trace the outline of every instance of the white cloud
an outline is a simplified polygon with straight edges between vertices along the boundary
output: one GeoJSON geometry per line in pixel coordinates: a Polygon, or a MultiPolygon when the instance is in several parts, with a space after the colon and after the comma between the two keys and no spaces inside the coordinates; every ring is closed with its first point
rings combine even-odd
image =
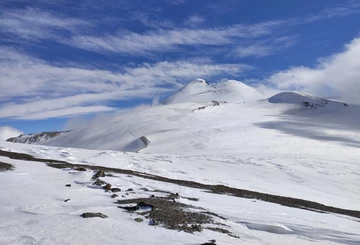
{"type": "Polygon", "coordinates": [[[7,126],[0,126],[0,141],[5,141],[10,138],[20,136],[18,135],[23,134],[23,132],[22,132],[17,129],[7,126]]]}
{"type": "Polygon", "coordinates": [[[192,27],[193,26],[197,26],[204,23],[206,21],[205,18],[202,17],[198,15],[192,15],[187,19],[185,21],[185,25],[192,27]]]}
{"type": "Polygon", "coordinates": [[[225,73],[230,74],[237,74],[250,67],[239,64],[213,64],[208,59],[200,60],[169,62],[160,62],[152,64],[145,63],[136,67],[124,67],[117,72],[106,70],[86,68],[79,68],[72,66],[66,66],[58,67],[28,56],[12,49],[0,47],[0,96],[2,103],[0,107],[0,118],[36,119],[53,117],[66,116],[77,114],[111,110],[106,104],[110,101],[116,101],[140,98],[151,98],[178,88],[182,84],[198,76],[209,77],[225,73]]]}
{"type": "Polygon", "coordinates": [[[283,25],[283,21],[270,21],[249,25],[235,25],[225,28],[200,29],[184,28],[180,29],[164,30],[159,29],[141,34],[132,32],[122,31],[114,35],[96,36],[76,36],[66,43],[75,47],[88,50],[100,52],[106,51],[111,52],[141,55],[146,55],[153,52],[168,51],[176,49],[183,45],[190,45],[194,46],[201,45],[221,45],[232,44],[239,38],[253,38],[266,35],[270,33],[275,29],[283,25]]]}
{"type": "Polygon", "coordinates": [[[278,72],[269,77],[269,78],[265,80],[275,88],[282,90],[298,90],[312,93],[316,95],[327,96],[340,96],[343,100],[360,102],[360,58],[360,38],[356,38],[346,45],[344,51],[325,58],[319,59],[318,63],[314,68],[302,66],[289,68],[290,69],[278,72]]]}
{"type": "Polygon", "coordinates": [[[245,43],[233,49],[231,55],[232,56],[240,58],[251,57],[249,56],[258,57],[268,56],[270,55],[281,50],[284,50],[288,48],[293,46],[295,43],[295,36],[286,36],[282,37],[265,39],[260,41],[252,42],[252,44],[249,44],[245,43]]]}
{"type": "Polygon", "coordinates": [[[90,24],[82,20],[74,18],[67,18],[63,16],[56,15],[50,12],[45,12],[38,9],[28,8],[23,10],[5,11],[0,11],[0,28],[1,32],[10,34],[15,35],[22,38],[35,40],[38,39],[46,39],[48,38],[55,39],[59,37],[58,31],[64,31],[76,32],[86,27],[90,26],[90,24]]]}
{"type": "Polygon", "coordinates": [[[337,17],[348,16],[348,15],[360,13],[360,3],[357,1],[350,1],[343,5],[330,8],[327,8],[320,12],[316,14],[308,16],[302,20],[306,23],[307,22],[312,22],[324,19],[328,19],[337,17]]]}

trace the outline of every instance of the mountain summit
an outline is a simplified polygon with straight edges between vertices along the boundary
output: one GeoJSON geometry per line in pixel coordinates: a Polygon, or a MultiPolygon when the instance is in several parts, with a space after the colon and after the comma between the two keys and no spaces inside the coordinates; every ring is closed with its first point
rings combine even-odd
{"type": "Polygon", "coordinates": [[[236,80],[228,80],[215,84],[210,84],[203,79],[197,79],[192,81],[164,101],[164,104],[170,104],[191,102],[204,103],[210,102],[215,100],[218,101],[223,101],[235,103],[255,100],[262,99],[264,96],[258,91],[256,89],[236,80]]]}

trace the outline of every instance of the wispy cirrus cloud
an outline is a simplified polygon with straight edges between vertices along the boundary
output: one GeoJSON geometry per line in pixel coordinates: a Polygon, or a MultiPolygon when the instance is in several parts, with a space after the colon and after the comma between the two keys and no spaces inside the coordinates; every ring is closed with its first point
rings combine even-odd
{"type": "Polygon", "coordinates": [[[273,29],[280,27],[285,22],[281,21],[269,21],[250,25],[235,25],[225,28],[197,29],[186,28],[166,30],[158,29],[160,30],[149,31],[141,34],[127,31],[122,31],[114,35],[98,36],[75,36],[69,41],[67,43],[78,48],[83,49],[100,52],[104,51],[138,55],[147,54],[154,52],[174,50],[182,46],[213,45],[222,45],[234,43],[236,38],[252,38],[262,36],[271,33],[273,29]]]}
{"type": "Polygon", "coordinates": [[[104,69],[96,69],[64,65],[60,67],[52,65],[44,61],[29,56],[13,49],[0,47],[0,96],[2,103],[0,107],[0,118],[34,119],[70,116],[75,114],[114,110],[108,106],[109,102],[114,101],[129,100],[137,98],[152,98],[157,95],[176,90],[182,84],[199,76],[210,77],[222,74],[238,74],[250,67],[240,64],[214,64],[207,59],[199,60],[170,62],[146,63],[133,67],[123,67],[117,71],[111,71],[104,69]]]}
{"type": "Polygon", "coordinates": [[[88,27],[91,25],[86,21],[74,18],[69,18],[55,14],[50,12],[42,11],[38,9],[34,8],[29,8],[25,9],[8,11],[0,11],[0,32],[4,34],[10,34],[21,38],[34,40],[41,39],[54,39],[59,38],[60,32],[65,31],[76,33],[82,28],[88,27]]]}
{"type": "Polygon", "coordinates": [[[327,8],[320,12],[316,14],[312,14],[302,19],[302,21],[306,23],[308,22],[312,22],[324,19],[330,19],[332,18],[346,16],[354,14],[360,13],[360,2],[358,1],[349,1],[344,5],[340,5],[335,7],[327,8]]]}
{"type": "Polygon", "coordinates": [[[206,19],[203,17],[199,15],[195,14],[190,16],[184,21],[184,23],[187,27],[188,26],[192,27],[200,25],[206,22],[206,19]]]}
{"type": "Polygon", "coordinates": [[[251,56],[254,57],[261,57],[270,55],[281,50],[282,50],[286,49],[295,45],[296,36],[281,36],[283,37],[271,38],[262,40],[254,42],[251,44],[245,43],[233,49],[232,56],[243,58],[251,56]]]}

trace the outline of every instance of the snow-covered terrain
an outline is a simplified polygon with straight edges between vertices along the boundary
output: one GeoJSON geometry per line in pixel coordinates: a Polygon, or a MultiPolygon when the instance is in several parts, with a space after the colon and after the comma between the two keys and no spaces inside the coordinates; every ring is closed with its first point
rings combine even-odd
{"type": "MultiPolygon", "coordinates": [[[[118,208],[108,193],[92,185],[91,177],[94,173],[89,170],[84,172],[65,169],[53,169],[40,162],[28,162],[0,157],[0,161],[15,165],[15,171],[0,172],[0,194],[2,198],[0,204],[0,244],[120,244],[201,244],[213,238],[219,244],[315,244],[358,244],[360,224],[356,218],[328,213],[322,213],[287,207],[257,200],[214,194],[197,189],[156,181],[129,175],[116,174],[101,179],[121,189],[119,200],[150,196],[149,190],[159,190],[180,193],[181,196],[199,198],[198,202],[180,198],[177,202],[194,205],[224,218],[214,218],[225,228],[231,231],[236,238],[206,229],[193,234],[165,229],[160,226],[150,226],[147,221],[138,224],[134,219],[142,216],[136,213],[128,213],[118,208]],[[85,212],[100,212],[108,216],[108,219],[84,219],[79,216],[85,212]]],[[[350,164],[351,159],[347,159],[347,165],[317,159],[308,156],[298,160],[303,163],[296,169],[289,169],[297,166],[288,163],[296,156],[286,156],[276,159],[264,155],[248,159],[241,159],[241,156],[229,158],[210,156],[197,156],[165,155],[72,149],[8,143],[1,143],[2,150],[26,152],[39,156],[67,160],[73,163],[90,164],[140,170],[147,173],[154,173],[179,179],[190,179],[210,183],[235,184],[239,187],[258,187],[264,191],[286,194],[291,190],[294,196],[300,196],[334,205],[356,209],[359,205],[359,193],[357,188],[360,174],[357,167],[350,164]]]]}
{"type": "Polygon", "coordinates": [[[12,137],[16,137],[24,133],[19,130],[11,127],[5,126],[0,126],[0,141],[5,141],[10,138],[12,137]]]}
{"type": "Polygon", "coordinates": [[[116,199],[110,199],[111,194],[93,185],[91,179],[94,171],[76,171],[72,169],[54,169],[40,162],[30,162],[0,157],[0,162],[14,164],[15,170],[0,173],[0,244],[193,244],[200,244],[215,238],[218,244],[359,244],[360,219],[351,216],[287,207],[257,199],[246,199],[225,194],[217,194],[197,188],[146,178],[148,174],[179,180],[185,180],[208,185],[219,185],[287,197],[297,198],[339,208],[360,211],[360,168],[359,164],[360,154],[360,107],[296,92],[284,92],[265,99],[252,88],[234,81],[228,81],[215,85],[210,85],[198,78],[160,105],[139,107],[121,114],[99,117],[70,132],[39,142],[44,145],[17,144],[6,142],[0,143],[0,150],[24,153],[44,159],[53,159],[90,167],[97,166],[136,171],[144,175],[114,174],[100,179],[122,190],[116,199]],[[183,197],[198,198],[198,201],[180,197],[177,202],[194,205],[193,210],[204,210],[217,215],[216,221],[232,233],[234,237],[207,229],[193,234],[166,229],[160,226],[150,226],[148,221],[139,223],[133,220],[141,215],[137,213],[130,214],[118,208],[113,201],[152,196],[147,190],[157,190],[179,194],[183,197]],[[79,216],[85,212],[100,212],[108,215],[108,219],[84,219],[79,216]]]}

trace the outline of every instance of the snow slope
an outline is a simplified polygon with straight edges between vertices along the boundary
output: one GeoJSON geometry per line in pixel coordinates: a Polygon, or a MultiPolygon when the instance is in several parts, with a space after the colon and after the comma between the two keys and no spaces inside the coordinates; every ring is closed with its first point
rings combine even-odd
{"type": "MultiPolygon", "coordinates": [[[[147,197],[151,194],[142,189],[167,191],[189,197],[195,197],[200,199],[196,202],[181,198],[177,202],[194,205],[226,218],[226,221],[218,220],[238,238],[207,230],[192,234],[165,229],[160,226],[149,226],[147,222],[138,223],[133,220],[140,216],[136,213],[130,214],[119,209],[109,194],[91,185],[92,171],[81,172],[67,169],[53,169],[40,162],[27,162],[0,157],[0,161],[15,165],[15,171],[0,172],[0,244],[36,244],[40,245],[57,244],[120,244],[200,244],[214,238],[218,244],[291,244],[295,245],[310,244],[328,245],[341,244],[357,244],[360,238],[359,234],[360,224],[357,219],[340,215],[321,213],[286,207],[261,201],[214,194],[197,189],[126,175],[117,174],[102,179],[123,190],[130,188],[135,191],[117,199],[125,199],[147,197]],[[84,212],[101,212],[107,215],[109,219],[84,219],[79,216],[84,212]],[[71,183],[71,187],[64,186],[71,183]],[[63,201],[69,199],[68,203],[63,201]]],[[[220,180],[219,172],[226,172],[231,175],[224,181],[230,181],[232,172],[244,173],[262,163],[258,160],[247,163],[237,160],[227,163],[225,159],[208,156],[204,157],[169,156],[149,154],[57,148],[33,145],[0,143],[0,147],[5,150],[34,153],[39,156],[69,160],[74,163],[78,162],[132,168],[140,168],[145,172],[157,171],[161,175],[171,174],[180,178],[186,175],[207,179],[211,183],[220,180]],[[214,172],[212,161],[225,166],[214,172]],[[195,169],[201,169],[201,175],[191,175],[195,169]],[[178,162],[170,161],[178,158],[178,162]],[[179,164],[185,160],[186,164],[179,164]]],[[[326,169],[337,172],[336,163],[326,166],[313,163],[312,171],[316,174],[313,185],[319,184],[323,194],[334,192],[334,188],[348,193],[357,191],[327,180],[327,176],[320,172],[326,169]]],[[[252,176],[254,185],[258,181],[265,187],[279,177],[281,170],[276,171],[264,163],[256,169],[264,169],[262,177],[252,176]]],[[[282,184],[277,186],[279,190],[288,188],[300,180],[295,178],[281,178],[282,184]]],[[[310,195],[311,189],[298,183],[301,187],[293,192],[310,195]]],[[[357,174],[344,176],[347,182],[357,174]]],[[[270,161],[274,159],[261,156],[270,161]]],[[[283,159],[285,164],[288,159],[283,159]]],[[[251,172],[246,174],[251,177],[251,172]]]]}
{"type": "Polygon", "coordinates": [[[24,133],[19,130],[11,127],[5,126],[1,126],[0,129],[0,141],[5,141],[10,138],[13,137],[19,136],[19,135],[24,133]]]}
{"type": "Polygon", "coordinates": [[[233,102],[233,103],[240,102],[251,101],[263,98],[264,96],[254,88],[235,80],[228,80],[221,82],[217,84],[208,84],[205,80],[201,79],[196,79],[185,86],[176,93],[165,100],[163,104],[172,104],[189,102],[206,103],[210,102],[214,100],[220,101],[233,102]]]}

